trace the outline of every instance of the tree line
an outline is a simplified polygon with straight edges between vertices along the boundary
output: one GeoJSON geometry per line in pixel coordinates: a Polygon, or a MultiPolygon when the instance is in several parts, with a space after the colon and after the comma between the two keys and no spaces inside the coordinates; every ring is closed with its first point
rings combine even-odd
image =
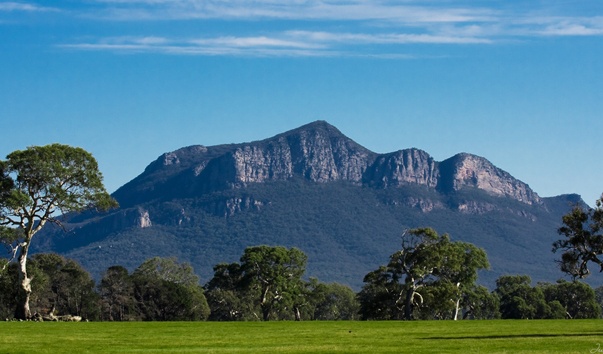
{"type": "MultiPolygon", "coordinates": [[[[35,254],[30,261],[30,273],[33,279],[30,306],[33,312],[32,319],[56,320],[65,315],[96,321],[204,321],[335,320],[402,320],[511,319],[600,318],[603,299],[603,287],[595,289],[580,281],[562,281],[532,285],[528,275],[500,276],[493,292],[475,283],[475,271],[478,267],[464,267],[471,264],[470,258],[479,258],[472,264],[483,265],[483,251],[471,245],[449,241],[444,234],[436,238],[414,244],[413,249],[402,249],[391,255],[389,264],[365,275],[363,288],[357,293],[347,286],[336,283],[325,283],[313,278],[303,280],[307,256],[300,249],[277,246],[255,246],[246,248],[239,262],[214,265],[214,277],[202,286],[192,267],[173,258],[150,258],[132,272],[119,265],[108,268],[96,285],[89,273],[76,262],[55,254],[35,254]],[[425,261],[430,257],[423,254],[429,247],[438,258],[436,263],[425,261]],[[442,253],[443,246],[463,250],[457,253],[442,253]],[[456,261],[465,266],[454,267],[456,261]],[[422,258],[413,264],[410,259],[422,258]],[[404,252],[417,254],[404,256],[404,252]]],[[[11,263],[0,277],[0,317],[12,319],[19,310],[17,263],[11,263]]],[[[436,237],[437,233],[429,228],[408,231],[412,238],[426,233],[436,237]]]]}
{"type": "Polygon", "coordinates": [[[89,274],[75,262],[54,254],[28,255],[32,239],[47,223],[61,224],[60,215],[95,208],[106,209],[118,206],[104,188],[96,160],[85,150],[57,144],[11,152],[5,161],[0,160],[0,240],[9,250],[9,259],[0,258],[0,314],[7,318],[28,319],[57,319],[56,314],[67,314],[94,320],[122,321],[129,320],[280,320],[392,319],[527,318],[595,318],[601,315],[601,288],[594,289],[578,280],[590,275],[588,264],[595,263],[603,270],[603,197],[597,201],[595,209],[579,204],[563,218],[563,225],[557,232],[564,237],[553,244],[553,252],[561,251],[560,270],[572,277],[572,282],[560,281],[556,284],[543,283],[532,286],[528,276],[500,276],[493,292],[476,284],[478,271],[490,267],[484,250],[469,243],[454,241],[430,228],[407,230],[402,237],[401,248],[391,255],[388,263],[367,274],[362,288],[357,295],[348,286],[322,283],[316,279],[303,280],[307,257],[300,249],[275,246],[257,246],[246,248],[239,262],[215,265],[213,278],[202,287],[191,265],[179,263],[174,259],[153,258],[144,262],[130,274],[127,269],[117,265],[107,269],[99,284],[95,285],[89,274]]]}

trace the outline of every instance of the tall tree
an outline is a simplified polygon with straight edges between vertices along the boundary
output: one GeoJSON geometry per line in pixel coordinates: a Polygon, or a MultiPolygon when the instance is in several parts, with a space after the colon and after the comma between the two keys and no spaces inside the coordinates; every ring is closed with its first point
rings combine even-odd
{"type": "Polygon", "coordinates": [[[401,249],[390,256],[389,264],[370,273],[364,278],[365,285],[359,294],[363,319],[395,319],[402,318],[408,320],[415,318],[415,309],[425,305],[431,305],[431,310],[424,309],[424,313],[431,312],[433,316],[441,318],[444,312],[450,313],[454,310],[453,318],[456,318],[464,292],[473,287],[479,270],[489,266],[485,252],[471,244],[460,242],[451,242],[447,234],[440,235],[432,228],[418,228],[403,233],[401,249]],[[424,295],[428,295],[431,300],[426,304],[424,295]]]}
{"type": "Polygon", "coordinates": [[[558,262],[560,266],[561,271],[575,278],[586,278],[590,272],[587,264],[594,263],[598,265],[601,273],[603,270],[603,195],[596,203],[596,207],[592,208],[584,206],[575,206],[572,211],[562,217],[563,226],[558,229],[558,233],[566,238],[557,241],[553,243],[553,252],[562,251],[561,258],[558,262]]]}
{"type": "Polygon", "coordinates": [[[299,310],[295,305],[295,299],[303,290],[304,285],[301,278],[305,270],[307,256],[300,250],[296,248],[289,249],[279,246],[274,247],[263,245],[246,248],[241,259],[241,268],[244,273],[242,281],[249,289],[254,291],[257,295],[256,301],[258,302],[262,312],[262,319],[267,322],[278,305],[289,309],[294,313],[296,321],[300,319],[299,310]]]}
{"type": "Polygon", "coordinates": [[[325,283],[319,282],[316,278],[312,278],[306,283],[307,291],[305,295],[305,309],[308,313],[308,317],[314,320],[354,320],[358,319],[359,308],[359,304],[355,294],[352,289],[344,285],[336,283],[325,283]]]}
{"type": "Polygon", "coordinates": [[[398,303],[400,296],[403,292],[403,285],[399,281],[399,277],[392,269],[381,265],[378,269],[368,273],[363,280],[365,284],[358,294],[358,298],[360,305],[360,314],[362,319],[369,320],[399,320],[403,319],[403,314],[400,310],[398,303]]]}
{"type": "Polygon", "coordinates": [[[562,306],[557,302],[549,304],[546,300],[541,287],[531,287],[531,278],[526,275],[518,275],[516,276],[506,275],[498,278],[496,282],[497,287],[494,292],[499,296],[500,302],[500,311],[503,319],[534,319],[565,318],[562,306]]]}
{"type": "Polygon", "coordinates": [[[205,320],[209,315],[210,310],[202,288],[198,283],[199,279],[190,265],[178,263],[174,258],[165,258],[155,257],[144,262],[133,272],[132,277],[134,288],[134,296],[142,319],[150,321],[176,321],[205,320]]]}
{"type": "Polygon", "coordinates": [[[549,304],[557,300],[563,309],[564,316],[570,319],[576,319],[599,318],[601,315],[601,305],[597,302],[595,290],[585,283],[578,281],[574,281],[570,282],[565,280],[559,280],[556,284],[544,283],[537,284],[543,291],[546,300],[549,304]]]}
{"type": "Polygon", "coordinates": [[[432,276],[439,269],[445,255],[440,252],[443,244],[449,242],[447,235],[439,236],[436,231],[430,228],[411,229],[402,236],[402,245],[401,250],[393,254],[387,267],[392,270],[395,279],[402,279],[404,285],[397,302],[403,304],[404,312],[404,319],[409,320],[413,318],[413,306],[422,304],[423,300],[419,290],[434,280],[432,276]]]}
{"type": "Polygon", "coordinates": [[[211,309],[210,320],[224,321],[245,320],[255,320],[254,314],[259,313],[259,309],[255,308],[254,300],[242,283],[243,273],[240,263],[221,263],[214,266],[214,276],[205,286],[207,300],[211,309]]]}
{"type": "Polygon", "coordinates": [[[17,257],[19,281],[19,305],[15,317],[23,319],[31,317],[29,302],[32,289],[31,284],[32,278],[28,275],[27,264],[29,250],[34,235],[48,223],[61,224],[60,215],[93,207],[105,209],[118,205],[107,193],[102,182],[102,175],[93,156],[83,149],[59,144],[52,144],[44,146],[36,146],[12,152],[5,161],[0,161],[0,226],[9,227],[17,231],[8,237],[4,237],[3,241],[11,246],[13,257],[17,257]]]}
{"type": "Polygon", "coordinates": [[[134,284],[127,269],[122,266],[112,266],[107,269],[100,282],[98,288],[101,304],[101,317],[103,320],[116,321],[124,321],[135,318],[134,284]]]}
{"type": "Polygon", "coordinates": [[[490,266],[485,251],[470,243],[458,241],[454,242],[443,242],[441,246],[441,252],[445,255],[441,267],[435,272],[439,278],[441,283],[448,283],[452,285],[451,300],[454,304],[453,320],[457,320],[460,310],[463,294],[468,292],[474,285],[478,275],[478,270],[483,269],[488,269],[490,266]]]}
{"type": "Polygon", "coordinates": [[[490,292],[486,287],[477,285],[472,288],[465,291],[462,302],[465,311],[463,317],[463,318],[482,319],[498,319],[501,317],[500,310],[500,301],[497,295],[490,292]]]}

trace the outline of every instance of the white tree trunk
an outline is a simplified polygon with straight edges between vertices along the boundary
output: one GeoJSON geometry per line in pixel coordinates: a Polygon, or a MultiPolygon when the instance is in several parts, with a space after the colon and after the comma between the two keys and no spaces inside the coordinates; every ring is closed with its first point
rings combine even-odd
{"type": "Polygon", "coordinates": [[[19,290],[21,293],[19,297],[20,302],[18,305],[19,307],[16,312],[16,317],[23,320],[31,318],[31,313],[29,303],[31,292],[31,284],[32,278],[28,277],[27,270],[27,260],[29,244],[26,240],[22,245],[18,260],[19,264],[18,270],[19,280],[21,287],[19,290]]]}
{"type": "Polygon", "coordinates": [[[455,308],[454,320],[456,321],[458,318],[460,303],[460,298],[457,298],[455,308]]]}
{"type": "MultiPolygon", "coordinates": [[[[454,319],[455,321],[458,319],[458,315],[460,311],[460,302],[461,296],[460,291],[456,300],[455,307],[454,319]]],[[[457,288],[458,291],[459,289],[461,284],[460,282],[456,284],[457,288]]]]}

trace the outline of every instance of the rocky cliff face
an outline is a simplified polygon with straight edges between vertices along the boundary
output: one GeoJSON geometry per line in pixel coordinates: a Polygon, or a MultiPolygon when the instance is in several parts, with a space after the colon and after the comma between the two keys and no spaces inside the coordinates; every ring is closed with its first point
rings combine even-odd
{"type": "Polygon", "coordinates": [[[394,188],[410,184],[426,186],[444,193],[452,193],[465,188],[476,188],[498,197],[508,197],[528,204],[541,203],[540,198],[524,183],[480,157],[468,154],[459,154],[442,162],[436,162],[427,152],[417,149],[408,149],[386,154],[377,154],[361,146],[345,136],[334,127],[323,121],[318,121],[262,141],[242,144],[223,145],[214,147],[192,146],[162,155],[146,169],[143,174],[116,192],[115,196],[122,205],[133,205],[142,201],[146,198],[150,200],[159,198],[163,195],[198,195],[211,191],[243,187],[251,183],[262,183],[270,181],[284,181],[297,176],[313,182],[323,183],[339,181],[379,188],[394,188]]]}
{"type": "Polygon", "coordinates": [[[424,151],[416,149],[408,149],[392,153],[379,156],[371,167],[370,171],[365,175],[365,180],[368,184],[384,188],[401,186],[408,184],[415,184],[436,188],[440,174],[438,167],[438,163],[424,151]]]}
{"type": "Polygon", "coordinates": [[[234,166],[234,182],[243,184],[250,183],[259,183],[271,180],[286,180],[296,175],[301,176],[313,182],[326,182],[343,180],[360,183],[369,163],[374,159],[374,154],[342,135],[338,130],[324,122],[318,122],[254,145],[254,143],[238,147],[230,155],[234,166]]]}
{"type": "Polygon", "coordinates": [[[487,160],[481,157],[464,153],[456,155],[440,164],[442,177],[439,184],[441,190],[446,191],[456,191],[466,188],[476,188],[484,191],[494,196],[507,197],[520,201],[527,204],[542,204],[540,197],[532,191],[528,185],[516,179],[506,172],[496,167],[487,160]]]}

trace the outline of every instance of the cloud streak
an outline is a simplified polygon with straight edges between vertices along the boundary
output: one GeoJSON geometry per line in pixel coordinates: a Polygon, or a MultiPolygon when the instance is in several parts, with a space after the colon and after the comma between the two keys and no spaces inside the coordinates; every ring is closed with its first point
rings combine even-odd
{"type": "MultiPolygon", "coordinates": [[[[561,13],[564,9],[549,9],[543,2],[529,2],[528,9],[516,10],[511,7],[495,7],[496,2],[478,0],[469,4],[462,1],[374,0],[92,0],[85,5],[65,12],[81,21],[92,21],[95,25],[125,27],[123,37],[106,37],[101,32],[97,38],[83,43],[69,43],[61,47],[84,50],[108,50],[118,52],[144,52],[191,55],[260,56],[347,56],[408,57],[399,53],[412,45],[485,45],[545,37],[592,36],[603,36],[603,16],[594,15],[570,16],[561,13]],[[172,24],[185,24],[190,28],[203,27],[204,35],[195,37],[169,30],[172,24]],[[140,22],[153,31],[153,35],[131,36],[131,24],[140,22]],[[208,23],[217,25],[208,30],[208,23]]],[[[46,8],[19,2],[0,3],[0,11],[41,11],[46,8]]]]}
{"type": "Polygon", "coordinates": [[[2,2],[0,5],[0,12],[38,12],[59,11],[56,8],[44,7],[33,4],[18,2],[2,2]]]}
{"type": "Polygon", "coordinates": [[[260,57],[273,56],[283,57],[298,56],[306,57],[363,56],[402,59],[413,58],[407,54],[400,54],[390,47],[408,44],[479,44],[490,43],[490,40],[476,37],[458,37],[439,35],[399,33],[376,33],[378,34],[317,31],[293,30],[260,36],[224,36],[180,39],[164,37],[115,37],[102,39],[95,42],[63,45],[64,48],[87,50],[105,50],[138,53],[147,52],[169,54],[196,55],[219,55],[260,57]],[[388,46],[390,50],[364,50],[371,46],[388,46]]]}
{"type": "Polygon", "coordinates": [[[99,15],[108,19],[133,21],[138,20],[176,20],[199,19],[229,19],[250,20],[265,19],[298,20],[353,21],[383,20],[395,22],[416,23],[465,22],[470,21],[488,21],[493,19],[493,10],[486,8],[436,7],[410,5],[413,1],[373,1],[360,0],[338,1],[326,1],[310,0],[306,1],[234,0],[96,0],[107,7],[99,15]]]}

